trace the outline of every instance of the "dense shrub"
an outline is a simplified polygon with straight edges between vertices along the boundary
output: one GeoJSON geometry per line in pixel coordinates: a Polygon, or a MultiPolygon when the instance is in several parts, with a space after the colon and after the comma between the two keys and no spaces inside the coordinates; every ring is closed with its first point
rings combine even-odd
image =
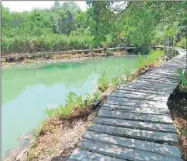
{"type": "Polygon", "coordinates": [[[33,52],[56,51],[60,51],[76,49],[86,49],[91,47],[91,45],[92,37],[89,35],[68,35],[70,36],[63,35],[52,34],[48,35],[43,35],[36,37],[28,37],[16,36],[12,38],[3,37],[2,42],[2,53],[4,54],[13,52],[18,53],[33,52]]]}

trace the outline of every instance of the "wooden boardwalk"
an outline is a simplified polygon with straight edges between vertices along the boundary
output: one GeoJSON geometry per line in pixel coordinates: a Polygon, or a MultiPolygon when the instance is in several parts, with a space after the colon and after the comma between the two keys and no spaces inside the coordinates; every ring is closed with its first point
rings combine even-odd
{"type": "Polygon", "coordinates": [[[178,140],[175,128],[173,125],[169,110],[167,106],[167,101],[170,95],[177,85],[177,77],[174,75],[179,68],[185,68],[185,51],[177,48],[179,55],[154,70],[149,72],[132,82],[123,85],[109,96],[104,104],[101,108],[96,118],[83,137],[80,147],[73,152],[68,161],[147,161],[181,161],[181,154],[178,145],[178,140]]]}

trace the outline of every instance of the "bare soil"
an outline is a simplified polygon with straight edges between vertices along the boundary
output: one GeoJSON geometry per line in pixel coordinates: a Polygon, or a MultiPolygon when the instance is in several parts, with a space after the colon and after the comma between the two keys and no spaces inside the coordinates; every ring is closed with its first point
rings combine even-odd
{"type": "Polygon", "coordinates": [[[182,159],[183,157],[184,161],[187,161],[187,92],[183,92],[178,89],[180,88],[177,88],[170,97],[168,102],[168,106],[170,110],[173,121],[178,133],[179,142],[179,146],[182,154],[182,159]]]}
{"type": "Polygon", "coordinates": [[[37,137],[33,142],[32,146],[28,152],[26,161],[44,161],[48,160],[55,161],[61,160],[59,161],[65,161],[73,151],[79,144],[82,138],[82,136],[86,130],[91,124],[91,123],[95,117],[96,113],[94,111],[90,111],[90,114],[77,118],[71,119],[73,120],[68,120],[57,118],[52,118],[47,121],[46,122],[43,128],[45,132],[44,133],[43,135],[37,137]]]}

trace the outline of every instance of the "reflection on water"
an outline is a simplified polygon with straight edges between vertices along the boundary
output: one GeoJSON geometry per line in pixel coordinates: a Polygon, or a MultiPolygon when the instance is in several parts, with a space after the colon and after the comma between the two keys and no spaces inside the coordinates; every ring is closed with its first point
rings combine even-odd
{"type": "Polygon", "coordinates": [[[18,145],[17,138],[21,135],[25,134],[31,131],[38,126],[41,121],[45,118],[44,112],[43,112],[46,106],[50,105],[65,104],[65,98],[70,91],[72,91],[79,95],[82,95],[87,92],[91,92],[96,86],[99,77],[102,72],[107,71],[108,80],[112,78],[123,73],[125,67],[132,71],[136,67],[137,57],[135,56],[123,56],[125,57],[105,58],[98,58],[90,60],[86,60],[78,62],[63,62],[53,63],[49,64],[45,63],[26,65],[19,65],[3,69],[2,82],[2,100],[3,104],[2,111],[2,127],[3,135],[2,133],[3,147],[3,154],[9,149],[14,147],[18,145]]]}

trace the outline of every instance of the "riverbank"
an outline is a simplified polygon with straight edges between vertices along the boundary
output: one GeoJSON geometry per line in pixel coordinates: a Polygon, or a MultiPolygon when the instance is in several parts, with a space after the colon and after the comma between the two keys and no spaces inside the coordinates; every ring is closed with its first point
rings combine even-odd
{"type": "Polygon", "coordinates": [[[123,55],[127,53],[127,51],[120,49],[118,49],[115,51],[110,50],[108,54],[106,53],[107,52],[100,49],[91,51],[93,50],[86,51],[82,50],[78,51],[70,51],[52,52],[47,52],[31,54],[19,54],[15,53],[6,55],[3,55],[1,58],[1,62],[3,66],[7,65],[8,64],[12,64],[23,63],[21,64],[33,63],[39,61],[46,61],[63,60],[75,60],[84,59],[92,57],[99,57],[114,56],[123,55]]]}

